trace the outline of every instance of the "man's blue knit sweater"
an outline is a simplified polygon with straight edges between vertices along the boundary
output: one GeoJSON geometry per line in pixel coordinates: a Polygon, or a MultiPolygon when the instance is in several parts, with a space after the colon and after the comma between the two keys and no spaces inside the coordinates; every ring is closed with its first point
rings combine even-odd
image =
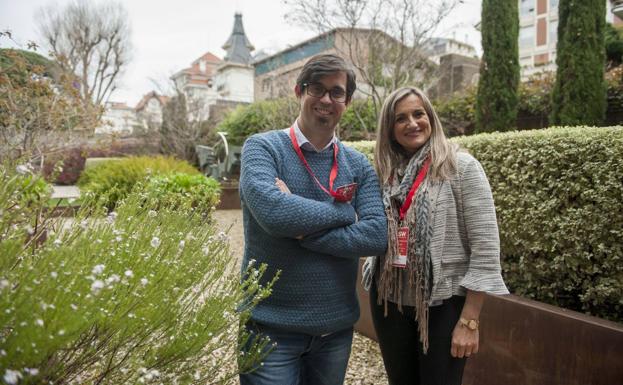
{"type": "MultiPolygon", "coordinates": [[[[350,204],[337,202],[317,185],[297,155],[287,133],[281,130],[254,135],[247,140],[242,151],[240,189],[243,213],[245,244],[243,272],[251,259],[268,265],[266,280],[281,269],[281,275],[273,288],[272,294],[252,311],[252,320],[265,325],[288,331],[319,335],[335,332],[352,326],[359,318],[359,306],[356,294],[356,283],[358,259],[363,256],[384,254],[387,243],[387,228],[378,180],[374,171],[364,155],[338,142],[338,175],[333,188],[355,182],[359,186],[350,204]],[[282,193],[275,184],[275,177],[283,180],[293,194],[282,193]]],[[[329,174],[333,163],[333,147],[321,152],[302,150],[309,165],[320,182],[328,189],[329,174]]]]}

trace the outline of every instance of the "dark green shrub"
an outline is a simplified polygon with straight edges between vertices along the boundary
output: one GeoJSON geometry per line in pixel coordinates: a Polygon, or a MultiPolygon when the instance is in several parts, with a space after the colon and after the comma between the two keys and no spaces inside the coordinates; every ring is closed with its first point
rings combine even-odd
{"type": "Polygon", "coordinates": [[[297,100],[293,98],[284,98],[280,99],[259,101],[245,106],[240,106],[228,114],[222,122],[217,127],[217,131],[222,131],[227,132],[229,143],[235,145],[242,145],[246,138],[256,133],[289,127],[294,121],[298,115],[299,109],[299,105],[297,100]]]}
{"type": "Polygon", "coordinates": [[[606,2],[599,0],[560,0],[559,7],[559,19],[556,63],[557,67],[556,80],[552,95],[552,112],[550,118],[551,124],[570,125],[599,125],[603,122],[606,111],[606,85],[604,78],[606,56],[605,49],[605,30],[606,2]]]}
{"type": "Polygon", "coordinates": [[[551,93],[554,85],[555,77],[553,73],[549,73],[545,72],[531,77],[526,82],[522,82],[519,87],[519,111],[523,114],[535,116],[547,116],[551,111],[551,93]]]}
{"type": "Polygon", "coordinates": [[[194,175],[200,172],[186,162],[170,157],[152,157],[142,156],[140,157],[129,157],[124,159],[107,161],[85,170],[78,179],[78,184],[83,192],[93,194],[98,199],[103,199],[105,206],[110,209],[114,208],[117,202],[127,196],[138,182],[145,181],[148,177],[179,172],[194,175]]]}
{"type": "Polygon", "coordinates": [[[606,49],[606,53],[608,64],[614,66],[623,64],[623,28],[620,27],[616,28],[610,23],[606,23],[605,37],[606,49]]]}
{"type": "Polygon", "coordinates": [[[451,137],[461,135],[469,135],[474,132],[475,124],[476,87],[470,87],[460,92],[453,95],[449,98],[433,101],[433,104],[440,120],[447,135],[451,137]]]}
{"type": "MultiPolygon", "coordinates": [[[[495,200],[500,232],[504,278],[510,289],[515,294],[608,319],[623,322],[623,179],[623,127],[594,128],[581,126],[577,127],[475,135],[452,139],[464,147],[481,162],[489,179],[495,200]]],[[[372,154],[374,142],[359,142],[355,148],[372,154]]]]}
{"type": "MultiPolygon", "coordinates": [[[[297,117],[299,112],[299,102],[294,98],[284,98],[280,99],[259,101],[245,106],[240,106],[228,114],[225,118],[217,127],[217,131],[223,131],[228,133],[229,144],[240,145],[252,134],[289,127],[297,117]]],[[[339,127],[339,136],[344,140],[355,140],[368,139],[373,136],[376,130],[377,118],[372,100],[353,100],[343,115],[339,127]]]]}
{"type": "Polygon", "coordinates": [[[180,208],[187,210],[193,209],[204,215],[210,215],[218,204],[221,190],[220,185],[217,181],[200,174],[192,175],[181,173],[175,173],[167,175],[160,175],[152,177],[139,190],[147,199],[152,200],[154,206],[164,206],[175,209],[180,208]]]}
{"type": "Polygon", "coordinates": [[[488,132],[509,130],[514,128],[516,123],[518,100],[517,91],[520,79],[518,40],[519,27],[518,4],[517,0],[483,0],[481,22],[483,54],[480,70],[476,108],[476,128],[478,132],[488,132]]]}
{"type": "Polygon", "coordinates": [[[52,190],[51,186],[43,179],[31,173],[25,173],[20,175],[16,175],[17,181],[19,188],[19,194],[16,201],[21,207],[29,207],[38,204],[50,198],[52,190]]]}
{"type": "MultiPolygon", "coordinates": [[[[475,126],[475,90],[471,88],[459,93],[454,93],[450,98],[432,101],[446,132],[449,136],[466,135],[472,134],[475,126]]],[[[527,81],[520,83],[518,91],[519,100],[518,111],[521,118],[540,117],[545,121],[544,125],[547,125],[547,119],[552,110],[552,90],[554,86],[555,73],[541,73],[530,77],[527,81]]],[[[606,75],[608,102],[608,113],[613,114],[610,120],[616,122],[616,112],[623,110],[623,65],[609,69],[606,75]]],[[[541,126],[527,126],[531,128],[538,128],[541,126]]]]}
{"type": "Polygon", "coordinates": [[[339,125],[339,137],[343,140],[351,141],[371,139],[375,134],[377,126],[377,113],[372,99],[363,100],[355,99],[349,105],[342,116],[339,125]]]}

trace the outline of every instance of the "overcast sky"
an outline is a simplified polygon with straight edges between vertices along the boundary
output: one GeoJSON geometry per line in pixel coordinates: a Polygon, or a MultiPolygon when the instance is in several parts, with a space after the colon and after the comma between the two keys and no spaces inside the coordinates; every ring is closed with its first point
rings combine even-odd
{"type": "MultiPolygon", "coordinates": [[[[222,58],[225,53],[221,47],[232,32],[235,12],[242,12],[245,32],[257,51],[264,50],[274,52],[296,44],[315,35],[314,31],[306,30],[290,24],[284,19],[288,8],[281,0],[126,0],[122,2],[127,9],[131,20],[133,48],[132,60],[120,81],[118,88],[111,97],[111,101],[127,102],[131,106],[136,106],[142,95],[155,88],[153,80],[164,85],[171,74],[189,66],[192,61],[208,51],[222,58]]],[[[37,10],[51,3],[61,6],[72,0],[0,0],[0,30],[11,30],[14,38],[25,48],[28,40],[40,43],[34,16],[37,10]]],[[[470,43],[480,52],[480,35],[473,26],[479,21],[481,0],[464,0],[463,4],[456,9],[439,28],[437,35],[444,37],[451,37],[470,43]]],[[[15,46],[3,38],[0,42],[0,48],[15,46]]],[[[39,49],[39,53],[46,54],[45,49],[39,49]]]]}

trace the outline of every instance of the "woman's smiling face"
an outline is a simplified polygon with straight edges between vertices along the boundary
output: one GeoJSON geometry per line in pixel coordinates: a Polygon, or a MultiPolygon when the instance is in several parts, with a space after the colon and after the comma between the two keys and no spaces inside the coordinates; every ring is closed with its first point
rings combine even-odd
{"type": "Polygon", "coordinates": [[[409,94],[396,104],[393,132],[394,138],[398,144],[400,144],[405,151],[411,154],[415,152],[427,142],[431,135],[431,127],[428,114],[426,112],[420,97],[414,94],[409,94]]]}

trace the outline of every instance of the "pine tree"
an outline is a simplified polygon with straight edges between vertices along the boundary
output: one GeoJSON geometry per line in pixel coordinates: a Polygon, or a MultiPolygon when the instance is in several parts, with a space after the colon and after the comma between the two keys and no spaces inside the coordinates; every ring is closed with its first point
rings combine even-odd
{"type": "Polygon", "coordinates": [[[476,132],[502,131],[514,129],[516,122],[518,103],[518,85],[520,80],[518,57],[518,35],[519,25],[517,0],[483,0],[482,4],[481,29],[482,36],[483,56],[481,64],[476,107],[476,132]]]}
{"type": "Polygon", "coordinates": [[[605,63],[605,18],[606,6],[604,0],[560,0],[559,7],[559,18],[557,52],[557,69],[556,80],[552,96],[552,103],[553,107],[549,122],[559,125],[600,125],[604,119],[607,105],[606,98],[606,84],[604,79],[605,63]]]}

